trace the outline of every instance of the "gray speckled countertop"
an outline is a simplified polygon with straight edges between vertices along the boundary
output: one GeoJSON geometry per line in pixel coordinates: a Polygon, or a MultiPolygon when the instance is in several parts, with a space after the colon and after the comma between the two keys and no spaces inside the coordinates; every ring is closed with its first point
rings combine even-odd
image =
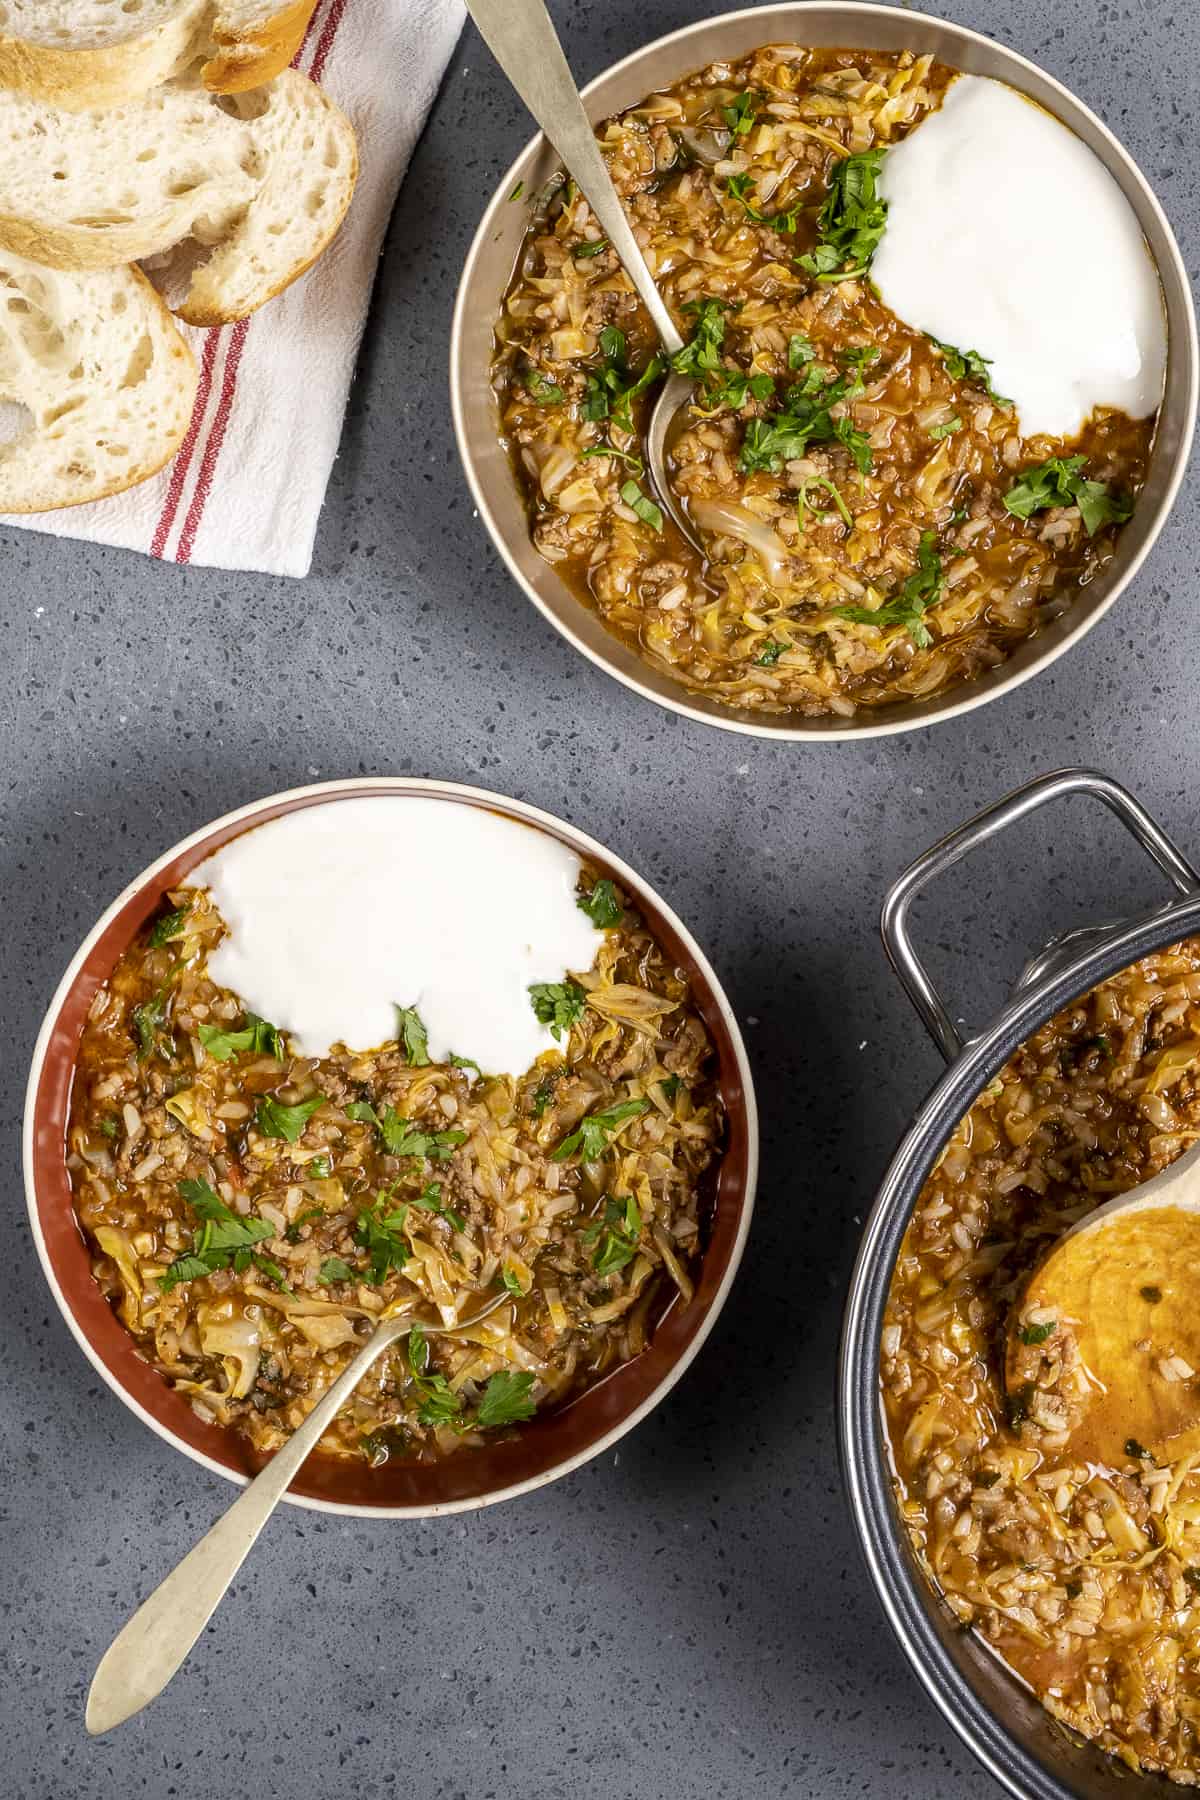
{"type": "MultiPolygon", "coordinates": [[[[686,723],[643,702],[574,656],[509,583],[472,515],[446,416],[445,344],[456,276],[484,198],[530,127],[470,31],[457,53],[400,197],[312,577],[305,584],[177,569],[23,533],[0,534],[0,861],[4,1253],[0,1257],[0,1793],[16,1800],[296,1800],[311,1793],[369,1800],[739,1800],[743,1796],[985,1796],[996,1792],[918,1691],[886,1629],[851,1541],[834,1451],[833,1374],[842,1298],[861,1222],[885,1159],[938,1063],[886,969],[874,929],[881,889],[912,853],[1015,782],[1067,761],[1094,763],[1126,779],[1194,854],[1200,851],[1196,789],[1200,526],[1191,483],[1135,588],[1068,659],[1003,701],[933,731],[862,746],[771,746],[686,723]],[[189,1667],[150,1712],[98,1744],[84,1737],[81,1703],[96,1660],[125,1616],[233,1496],[147,1431],[95,1379],[57,1315],[27,1238],[18,1159],[19,1112],[35,1028],[65,962],[104,904],[159,851],[211,817],[263,793],[318,777],[408,771],[479,782],[569,816],[643,869],[708,947],[745,1025],[765,1123],[765,1173],[744,1270],[716,1332],[685,1382],[614,1455],[517,1504],[439,1523],[369,1524],[286,1510],[275,1521],[189,1667]]],[[[945,11],[1039,59],[1122,134],[1163,198],[1193,269],[1200,251],[1196,122],[1188,98],[1200,73],[1200,10],[1179,0],[943,0],[945,11]]],[[[918,909],[936,970],[972,1017],[996,1001],[1028,950],[1059,928],[1149,901],[1156,883],[1113,823],[1074,805],[990,849],[918,909]]],[[[684,0],[560,0],[554,9],[581,77],[695,14],[684,0]]]]}

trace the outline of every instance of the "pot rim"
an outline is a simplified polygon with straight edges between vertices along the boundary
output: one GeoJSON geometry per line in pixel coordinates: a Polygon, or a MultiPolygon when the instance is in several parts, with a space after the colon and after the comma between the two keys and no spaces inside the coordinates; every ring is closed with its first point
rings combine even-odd
{"type": "Polygon", "coordinates": [[[36,1133],[40,1082],[59,1017],[104,930],[173,862],[233,827],[246,828],[286,800],[309,804],[383,790],[400,796],[451,799],[485,807],[552,835],[611,871],[634,893],[647,900],[687,950],[728,1035],[734,1064],[730,1072],[744,1096],[745,1178],[738,1204],[737,1225],[725,1271],[692,1337],[649,1394],[598,1438],[543,1471],[482,1494],[422,1505],[372,1505],[286,1491],[284,1502],[316,1511],[373,1519],[437,1517],[476,1510],[531,1492],[574,1471],[615,1444],[665,1398],[697,1356],[725,1304],[740,1266],[754,1209],[759,1155],[757,1107],[750,1065],[734,1011],[706,955],[672,907],[623,859],[574,825],[528,803],[472,785],[420,777],[373,776],[332,780],[279,791],[231,810],[193,832],[164,852],[123,888],[86,935],[55,989],[37,1036],[26,1091],[22,1136],[23,1172],[30,1229],[43,1274],[65,1323],[91,1366],[128,1409],[165,1442],[211,1472],[244,1488],[251,1478],[183,1440],[131,1395],[93,1347],[60,1283],[46,1244],[38,1209],[36,1133]]]}
{"type": "MultiPolygon", "coordinates": [[[[758,715],[704,700],[657,670],[605,629],[532,549],[527,532],[507,533],[490,498],[498,487],[494,464],[474,442],[471,329],[480,316],[492,320],[504,285],[493,287],[478,274],[508,222],[509,197],[518,181],[527,181],[548,146],[540,131],[532,137],[505,171],[480,221],[463,265],[453,313],[449,348],[451,409],[459,455],[475,507],[509,574],[550,625],[591,663],[646,700],[693,721],[744,735],[793,742],[846,742],[889,736],[959,717],[1023,685],[1080,642],[1133,581],[1164,527],[1186,471],[1200,394],[1200,350],[1192,289],[1176,238],[1156,193],[1130,152],[1098,115],[1040,65],[986,36],[941,17],[904,8],[903,18],[926,32],[938,56],[957,48],[960,68],[979,65],[1042,102],[1094,151],[1127,195],[1154,259],[1169,320],[1167,371],[1142,507],[1122,533],[1112,562],[1058,620],[1018,647],[998,671],[950,689],[946,697],[867,711],[867,723],[848,725],[831,720],[790,723],[788,715],[758,715]],[[1158,442],[1169,418],[1171,444],[1158,442]],[[1144,501],[1153,481],[1157,498],[1144,501]]],[[[679,52],[675,79],[713,59],[699,53],[689,62],[685,51],[753,21],[760,45],[820,28],[818,20],[842,18],[857,25],[879,24],[887,37],[896,31],[896,7],[871,0],[788,0],[704,18],[654,40],[610,65],[580,90],[590,115],[599,120],[611,107],[610,92],[644,64],[679,52]]],[[[517,488],[505,457],[499,479],[517,488]]]]}
{"type": "MultiPolygon", "coordinates": [[[[843,1479],[861,1552],[886,1617],[925,1692],[970,1751],[1015,1800],[1076,1800],[1082,1790],[1065,1784],[980,1695],[948,1651],[932,1620],[932,1611],[944,1605],[936,1586],[909,1563],[903,1526],[896,1516],[879,1387],[880,1337],[895,1260],[920,1190],[953,1130],[990,1079],[1021,1044],[1058,1011],[1134,961],[1200,929],[1200,891],[1114,925],[1088,932],[1086,945],[1068,958],[1056,957],[1049,971],[1021,984],[993,1020],[968,1039],[921,1104],[892,1157],[866,1222],[847,1295],[838,1368],[838,1443],[843,1479]]],[[[1093,1744],[1085,1745],[1107,1774],[1116,1770],[1112,1759],[1093,1744]]],[[[1016,1680],[997,1657],[995,1666],[1016,1680]]]]}

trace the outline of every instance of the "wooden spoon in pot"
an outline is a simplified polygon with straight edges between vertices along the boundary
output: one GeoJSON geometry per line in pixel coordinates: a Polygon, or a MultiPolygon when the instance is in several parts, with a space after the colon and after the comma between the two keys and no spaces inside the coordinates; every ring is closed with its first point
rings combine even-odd
{"type": "Polygon", "coordinates": [[[1163,1464],[1200,1447],[1200,1146],[1198,1142],[1157,1176],[1098,1208],[1061,1237],[1033,1272],[1008,1322],[1005,1377],[1011,1411],[1052,1430],[1058,1413],[1075,1457],[1116,1465],[1146,1454],[1163,1464]]]}

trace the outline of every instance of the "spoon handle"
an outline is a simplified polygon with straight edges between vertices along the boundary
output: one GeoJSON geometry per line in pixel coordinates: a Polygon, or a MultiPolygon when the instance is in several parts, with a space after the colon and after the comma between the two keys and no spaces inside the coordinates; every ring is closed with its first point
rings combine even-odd
{"type": "Polygon", "coordinates": [[[682,349],[682,340],[656,286],[613,185],[546,6],[543,0],[467,0],[467,7],[483,39],[526,106],[575,179],[639,295],[668,354],[682,349]]]}
{"type": "Polygon", "coordinates": [[[397,1318],[382,1325],[241,1496],[135,1612],[102,1658],[90,1687],[86,1712],[86,1728],[93,1735],[108,1731],[135,1714],[157,1696],[177,1672],[221,1600],[286,1489],[332,1419],[374,1362],[411,1324],[397,1318]]]}

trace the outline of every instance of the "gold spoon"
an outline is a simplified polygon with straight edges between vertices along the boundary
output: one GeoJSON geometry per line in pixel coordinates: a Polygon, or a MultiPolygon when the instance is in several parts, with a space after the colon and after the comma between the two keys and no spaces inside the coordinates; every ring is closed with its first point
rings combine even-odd
{"type": "MultiPolygon", "coordinates": [[[[655,283],[607,169],[544,0],[467,0],[467,7],[483,39],[545,136],[553,145],[583,194],[648,313],[668,359],[683,348],[683,341],[655,283]]],[[[646,456],[650,478],[659,500],[681,533],[703,556],[704,547],[668,479],[666,463],[667,439],[675,416],[693,395],[693,377],[673,372],[669,374],[653,406],[646,437],[646,456]]]]}
{"type": "Polygon", "coordinates": [[[502,1293],[470,1318],[450,1327],[419,1320],[408,1313],[382,1319],[371,1337],[287,1441],[229,1509],[135,1612],[100,1661],[89,1691],[85,1719],[88,1732],[95,1736],[120,1725],[156,1698],[180,1668],[294,1477],[330,1423],[380,1356],[417,1325],[429,1336],[452,1336],[473,1327],[509,1301],[502,1293]]]}
{"type": "Polygon", "coordinates": [[[1158,1175],[1095,1210],[1063,1235],[1034,1270],[1009,1321],[1006,1348],[1006,1385],[1010,1400],[1031,1396],[1028,1384],[1065,1356],[1076,1372],[1068,1377],[1067,1427],[1074,1456],[1116,1465],[1145,1453],[1162,1463],[1200,1447],[1200,1146],[1198,1142],[1158,1175]]]}

